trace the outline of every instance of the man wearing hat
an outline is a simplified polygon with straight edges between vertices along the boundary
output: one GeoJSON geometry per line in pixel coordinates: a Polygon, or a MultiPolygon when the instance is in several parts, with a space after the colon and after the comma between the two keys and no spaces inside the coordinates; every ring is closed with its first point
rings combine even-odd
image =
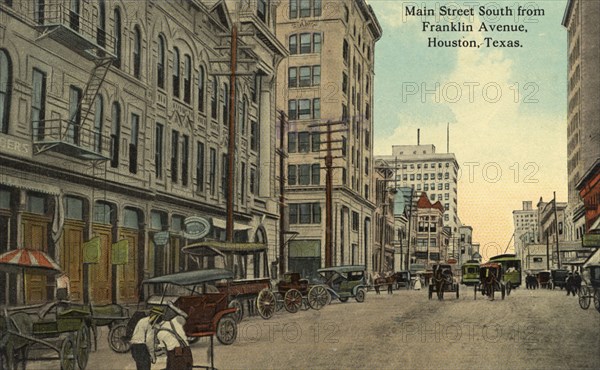
{"type": "Polygon", "coordinates": [[[156,358],[155,351],[155,335],[153,326],[159,322],[163,312],[161,308],[154,306],[149,315],[139,320],[134,329],[130,343],[131,343],[131,353],[136,365],[137,370],[150,370],[151,364],[155,362],[156,358]]]}
{"type": "Polygon", "coordinates": [[[184,328],[188,315],[182,310],[175,306],[172,302],[168,302],[168,308],[163,318],[164,320],[159,327],[156,335],[159,341],[159,345],[165,349],[167,353],[167,370],[191,369],[193,363],[192,354],[187,339],[184,328]]]}

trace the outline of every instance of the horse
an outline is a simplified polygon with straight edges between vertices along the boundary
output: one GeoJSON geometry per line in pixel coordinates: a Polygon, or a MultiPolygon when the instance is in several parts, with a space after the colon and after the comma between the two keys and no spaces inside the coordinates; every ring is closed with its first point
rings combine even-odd
{"type": "Polygon", "coordinates": [[[437,268],[434,272],[433,277],[433,281],[436,293],[439,300],[443,300],[444,291],[444,287],[447,285],[452,284],[452,276],[451,271],[447,269],[437,268]]]}

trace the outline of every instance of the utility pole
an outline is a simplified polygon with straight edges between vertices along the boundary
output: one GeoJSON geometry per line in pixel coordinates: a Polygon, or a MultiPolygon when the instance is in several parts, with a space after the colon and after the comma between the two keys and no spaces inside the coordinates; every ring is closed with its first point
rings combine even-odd
{"type": "Polygon", "coordinates": [[[411,185],[411,189],[409,203],[409,209],[408,230],[407,251],[407,270],[410,270],[410,256],[411,236],[411,232],[412,226],[411,228],[412,217],[413,201],[413,197],[414,185],[411,185]]]}
{"type": "MultiPolygon", "coordinates": [[[[346,125],[347,124],[346,120],[332,122],[333,121],[328,121],[325,123],[319,123],[308,125],[308,127],[319,127],[326,126],[327,131],[325,132],[327,136],[326,145],[326,154],[324,158],[320,157],[318,159],[325,159],[326,179],[326,211],[325,250],[325,267],[329,267],[333,266],[333,208],[332,203],[333,181],[333,169],[338,167],[333,167],[333,158],[344,158],[339,156],[333,156],[332,152],[334,149],[331,143],[343,141],[341,140],[332,140],[332,133],[347,132],[347,129],[337,129],[333,130],[331,126],[342,124],[346,125]]],[[[321,135],[323,132],[319,132],[321,135]]]]}
{"type": "Polygon", "coordinates": [[[558,234],[559,236],[558,223],[557,212],[556,197],[556,193],[554,190],[553,195],[553,199],[555,223],[555,231],[556,239],[555,237],[556,242],[557,258],[558,267],[560,270],[561,266],[561,263],[559,245],[558,234]]]}
{"type": "Polygon", "coordinates": [[[284,112],[280,110],[280,144],[279,148],[280,162],[280,175],[279,182],[280,188],[279,211],[280,215],[279,222],[279,276],[283,276],[286,270],[284,254],[285,256],[285,241],[284,239],[286,230],[285,229],[285,185],[286,181],[285,170],[285,159],[288,155],[285,151],[285,127],[286,121],[284,112]]]}
{"type": "Polygon", "coordinates": [[[226,241],[233,242],[234,238],[234,217],[233,213],[235,193],[235,173],[234,169],[235,163],[235,146],[236,142],[235,123],[235,105],[236,77],[237,55],[237,40],[238,42],[237,25],[232,25],[231,46],[230,77],[229,102],[229,131],[228,154],[228,182],[227,186],[226,207],[227,216],[226,223],[226,241]]]}
{"type": "Polygon", "coordinates": [[[545,232],[546,240],[546,247],[547,266],[547,270],[550,270],[550,259],[549,246],[549,242],[548,231],[545,232]]]}

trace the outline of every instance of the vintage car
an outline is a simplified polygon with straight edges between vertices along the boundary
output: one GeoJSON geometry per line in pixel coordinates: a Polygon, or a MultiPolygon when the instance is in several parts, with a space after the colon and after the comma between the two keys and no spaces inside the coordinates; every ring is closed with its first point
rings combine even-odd
{"type": "Polygon", "coordinates": [[[537,287],[538,286],[542,288],[553,289],[553,285],[552,276],[550,271],[541,271],[536,274],[537,283],[537,287]]]}
{"type": "Polygon", "coordinates": [[[396,285],[399,290],[402,287],[406,289],[410,289],[412,285],[411,279],[411,275],[410,271],[404,270],[396,272],[392,275],[394,276],[396,285]]]}
{"type": "Polygon", "coordinates": [[[452,266],[448,264],[434,264],[432,267],[432,277],[431,277],[428,289],[428,298],[432,299],[434,291],[440,301],[444,299],[444,292],[452,292],[456,294],[456,298],[459,299],[459,285],[453,275],[452,266]]]}
{"type": "Polygon", "coordinates": [[[291,313],[296,313],[300,309],[309,309],[307,298],[307,296],[309,289],[309,280],[301,278],[300,273],[294,272],[287,272],[279,282],[277,285],[277,292],[286,310],[291,313]]]}
{"type": "Polygon", "coordinates": [[[364,302],[367,289],[364,265],[346,265],[340,266],[324,268],[317,270],[321,277],[321,283],[311,287],[308,293],[308,302],[311,308],[318,310],[330,303],[333,298],[339,299],[342,302],[347,302],[349,298],[355,298],[358,303],[364,302]]]}

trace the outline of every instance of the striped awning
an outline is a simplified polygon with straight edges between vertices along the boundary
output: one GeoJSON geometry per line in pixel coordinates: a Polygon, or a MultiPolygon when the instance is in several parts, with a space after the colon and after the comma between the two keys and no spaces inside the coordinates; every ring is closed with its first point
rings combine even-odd
{"type": "Polygon", "coordinates": [[[36,250],[24,249],[16,249],[4,253],[0,255],[0,271],[16,272],[24,270],[35,272],[54,274],[60,272],[61,270],[60,266],[44,252],[36,250]]]}

